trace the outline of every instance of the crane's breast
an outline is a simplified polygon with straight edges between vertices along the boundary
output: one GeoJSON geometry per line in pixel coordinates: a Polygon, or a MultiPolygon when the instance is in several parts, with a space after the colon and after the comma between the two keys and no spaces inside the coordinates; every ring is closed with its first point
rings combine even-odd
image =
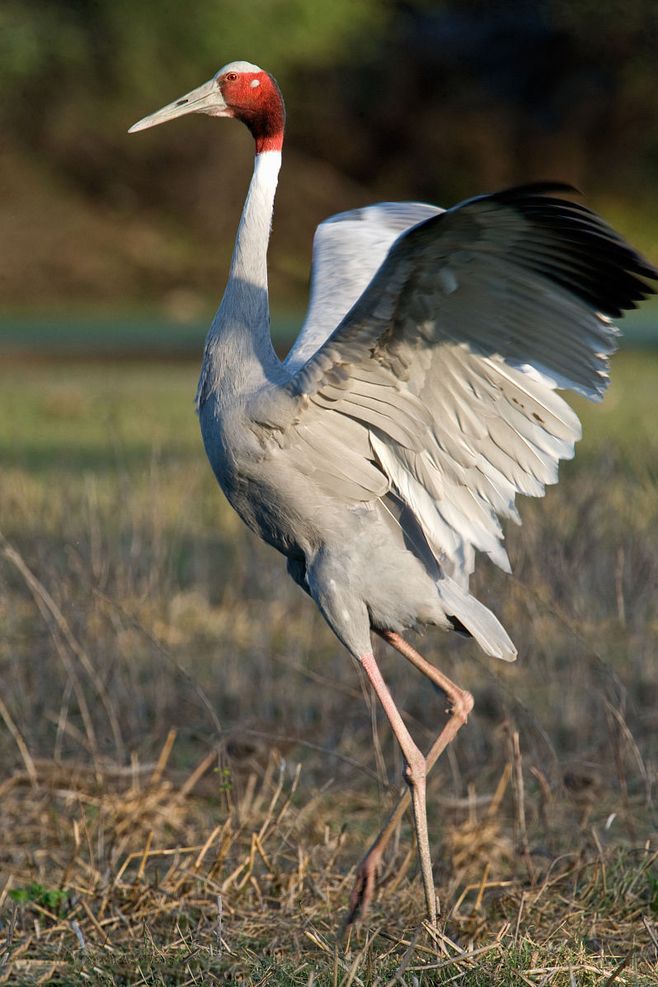
{"type": "Polygon", "coordinates": [[[285,555],[298,554],[314,540],[312,518],[313,514],[312,501],[303,478],[298,476],[286,450],[273,443],[264,443],[251,422],[237,409],[221,414],[208,403],[200,410],[201,432],[209,461],[218,482],[230,504],[250,529],[285,555]]]}

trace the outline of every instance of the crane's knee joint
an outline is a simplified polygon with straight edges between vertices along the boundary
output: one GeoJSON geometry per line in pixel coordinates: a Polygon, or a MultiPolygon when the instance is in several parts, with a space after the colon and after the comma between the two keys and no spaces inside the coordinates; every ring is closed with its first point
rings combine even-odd
{"type": "Polygon", "coordinates": [[[419,750],[418,756],[408,760],[403,775],[406,783],[412,789],[417,787],[426,779],[426,764],[425,759],[419,750]]]}
{"type": "Polygon", "coordinates": [[[451,711],[452,715],[459,719],[462,725],[466,723],[469,715],[473,709],[474,705],[474,697],[469,691],[460,691],[459,696],[452,705],[451,711]]]}

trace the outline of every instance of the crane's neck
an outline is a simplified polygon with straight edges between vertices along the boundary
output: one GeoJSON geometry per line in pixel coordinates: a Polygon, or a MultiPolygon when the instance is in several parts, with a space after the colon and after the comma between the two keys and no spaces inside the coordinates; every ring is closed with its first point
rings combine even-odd
{"type": "Polygon", "coordinates": [[[281,150],[267,150],[256,154],[253,173],[238,229],[229,274],[229,289],[232,282],[241,280],[262,289],[265,299],[265,315],[268,316],[267,299],[267,252],[270,234],[274,201],[281,164],[281,150]]]}
{"type": "Polygon", "coordinates": [[[256,154],[253,174],[241,216],[232,257],[226,290],[207,339],[198,399],[202,401],[212,391],[227,398],[259,386],[274,377],[280,364],[272,345],[270,332],[267,272],[267,251],[270,234],[274,200],[281,163],[281,150],[262,150],[256,154]]]}

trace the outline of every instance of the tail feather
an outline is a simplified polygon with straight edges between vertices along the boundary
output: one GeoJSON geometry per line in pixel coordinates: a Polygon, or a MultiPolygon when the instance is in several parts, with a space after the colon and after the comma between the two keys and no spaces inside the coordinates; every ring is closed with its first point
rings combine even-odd
{"type": "Polygon", "coordinates": [[[453,580],[447,577],[438,580],[437,587],[442,604],[445,608],[446,614],[457,619],[474,638],[488,655],[507,661],[514,661],[517,656],[517,650],[504,628],[494,614],[466,590],[453,580]]]}

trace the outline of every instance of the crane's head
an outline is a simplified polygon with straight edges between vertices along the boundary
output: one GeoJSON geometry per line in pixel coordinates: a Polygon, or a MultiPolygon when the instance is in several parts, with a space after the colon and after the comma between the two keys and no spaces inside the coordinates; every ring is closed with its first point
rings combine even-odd
{"type": "Polygon", "coordinates": [[[129,129],[130,133],[152,127],[189,113],[200,113],[220,117],[231,117],[241,120],[250,130],[255,139],[257,152],[281,149],[285,122],[285,110],[282,95],[275,79],[257,66],[245,61],[236,61],[228,64],[218,71],[209,81],[136,123],[129,129]]]}

